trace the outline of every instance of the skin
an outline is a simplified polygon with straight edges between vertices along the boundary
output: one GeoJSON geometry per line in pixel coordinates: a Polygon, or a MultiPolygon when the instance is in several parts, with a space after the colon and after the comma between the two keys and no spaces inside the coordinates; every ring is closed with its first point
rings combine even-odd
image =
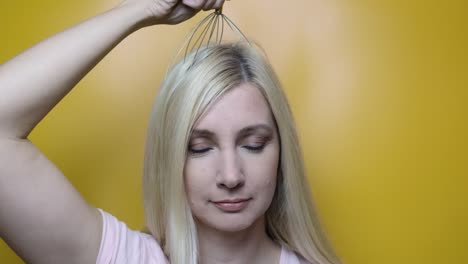
{"type": "Polygon", "coordinates": [[[208,108],[194,127],[188,147],[188,154],[184,171],[186,189],[190,205],[196,222],[202,259],[202,263],[278,263],[281,249],[265,233],[265,212],[269,207],[275,192],[279,154],[279,142],[275,124],[267,102],[256,87],[248,83],[244,83],[229,91],[208,108]],[[223,200],[236,198],[248,199],[244,209],[233,212],[227,212],[217,207],[216,203],[223,200]]]}

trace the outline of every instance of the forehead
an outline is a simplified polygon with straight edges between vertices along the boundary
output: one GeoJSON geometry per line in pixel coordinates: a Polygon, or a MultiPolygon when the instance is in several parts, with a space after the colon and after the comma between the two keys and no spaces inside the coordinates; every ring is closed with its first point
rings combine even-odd
{"type": "Polygon", "coordinates": [[[197,123],[195,124],[194,129],[203,129],[210,130],[217,133],[221,133],[235,130],[239,130],[245,127],[260,124],[264,124],[273,127],[274,125],[274,121],[269,107],[267,102],[257,87],[248,83],[244,83],[228,91],[215,101],[201,116],[197,123]]]}

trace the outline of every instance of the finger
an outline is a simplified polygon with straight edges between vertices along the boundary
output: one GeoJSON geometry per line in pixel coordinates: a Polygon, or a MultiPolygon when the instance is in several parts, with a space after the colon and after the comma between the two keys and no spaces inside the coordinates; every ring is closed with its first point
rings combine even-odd
{"type": "Polygon", "coordinates": [[[208,1],[204,4],[203,9],[205,11],[212,9],[216,2],[216,0],[206,0],[208,1]]]}
{"type": "Polygon", "coordinates": [[[191,8],[199,10],[203,8],[204,4],[207,1],[203,0],[183,0],[182,3],[187,6],[191,7],[191,8]]]}
{"type": "Polygon", "coordinates": [[[214,9],[218,9],[222,7],[224,4],[225,0],[217,0],[213,7],[214,9]]]}
{"type": "Polygon", "coordinates": [[[192,17],[200,11],[196,9],[194,9],[183,4],[177,4],[174,8],[172,12],[173,19],[172,20],[170,23],[171,24],[177,24],[191,18],[192,17]]]}

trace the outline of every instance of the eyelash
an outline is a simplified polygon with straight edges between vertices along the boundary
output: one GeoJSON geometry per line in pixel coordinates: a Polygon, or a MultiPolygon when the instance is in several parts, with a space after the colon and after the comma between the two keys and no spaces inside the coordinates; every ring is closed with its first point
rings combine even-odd
{"type": "MultiPolygon", "coordinates": [[[[255,146],[244,146],[242,147],[246,149],[250,152],[255,153],[261,153],[263,150],[265,146],[265,144],[261,144],[263,145],[255,146]]],[[[197,150],[189,148],[189,152],[192,154],[196,155],[200,155],[205,153],[212,149],[213,148],[206,148],[197,150]]]]}
{"type": "Polygon", "coordinates": [[[246,149],[251,152],[258,153],[262,152],[265,146],[265,144],[260,144],[262,145],[254,146],[242,146],[246,149]]]}
{"type": "Polygon", "coordinates": [[[206,148],[198,150],[193,149],[189,148],[189,152],[196,155],[203,154],[209,151],[210,150],[212,149],[210,148],[206,148]]]}

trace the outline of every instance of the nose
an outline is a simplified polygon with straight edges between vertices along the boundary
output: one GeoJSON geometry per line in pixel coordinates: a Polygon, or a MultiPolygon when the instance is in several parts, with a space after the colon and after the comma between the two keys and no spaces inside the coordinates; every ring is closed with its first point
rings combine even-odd
{"type": "Polygon", "coordinates": [[[232,190],[237,189],[241,187],[245,184],[245,176],[243,171],[242,164],[241,160],[237,152],[233,150],[224,151],[221,156],[221,160],[219,168],[217,175],[217,187],[232,190]]]}

